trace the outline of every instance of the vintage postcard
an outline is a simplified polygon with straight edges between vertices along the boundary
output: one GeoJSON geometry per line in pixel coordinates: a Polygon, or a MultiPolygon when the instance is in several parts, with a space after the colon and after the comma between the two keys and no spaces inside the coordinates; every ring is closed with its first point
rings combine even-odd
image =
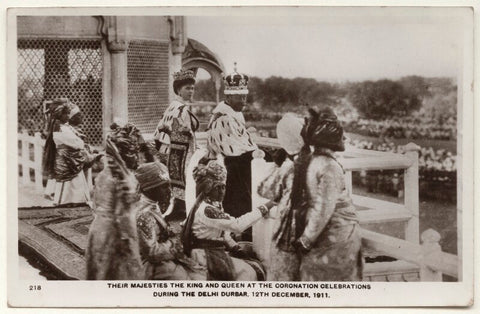
{"type": "Polygon", "coordinates": [[[474,7],[459,4],[447,6],[355,6],[286,6],[34,8],[9,8],[7,14],[7,165],[8,303],[10,307],[351,307],[405,306],[466,307],[473,305],[473,154],[474,7]]]}

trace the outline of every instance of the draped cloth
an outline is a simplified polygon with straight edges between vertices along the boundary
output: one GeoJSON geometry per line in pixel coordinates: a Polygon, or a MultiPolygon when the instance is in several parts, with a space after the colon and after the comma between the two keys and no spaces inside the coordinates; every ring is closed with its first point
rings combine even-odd
{"type": "Polygon", "coordinates": [[[82,150],[70,147],[66,145],[58,145],[56,151],[55,162],[54,167],[55,179],[59,182],[63,182],[72,180],[76,176],[83,170],[86,161],[86,157],[82,150]]]}
{"type": "MultiPolygon", "coordinates": [[[[46,175],[50,177],[54,177],[54,172],[55,172],[54,168],[55,166],[56,150],[55,143],[53,139],[53,131],[47,135],[47,136],[45,144],[44,149],[42,164],[43,171],[46,175]]],[[[49,129],[52,129],[54,121],[51,121],[50,124],[49,129]]]]}
{"type": "Polygon", "coordinates": [[[258,147],[252,140],[251,136],[246,128],[245,121],[242,113],[234,111],[231,107],[224,102],[222,102],[213,110],[213,115],[208,126],[208,132],[207,143],[209,150],[215,154],[220,154],[224,156],[240,156],[245,153],[256,150],[258,147]]]}
{"type": "Polygon", "coordinates": [[[207,261],[207,267],[208,271],[207,280],[233,281],[235,279],[233,271],[234,266],[231,259],[227,254],[224,247],[215,248],[214,246],[210,248],[205,248],[205,250],[207,261]]]}
{"type": "Polygon", "coordinates": [[[62,124],[60,128],[59,132],[53,132],[53,140],[56,146],[53,173],[56,181],[55,188],[54,203],[58,204],[73,203],[81,203],[85,202],[91,205],[90,188],[85,176],[84,168],[93,161],[93,156],[86,151],[84,142],[78,135],[73,127],[67,124],[62,124]]]}
{"type": "Polygon", "coordinates": [[[145,271],[141,261],[135,215],[135,205],[138,200],[138,183],[133,173],[128,170],[123,162],[117,165],[120,160],[118,154],[114,157],[109,154],[109,143],[107,139],[107,149],[106,166],[96,179],[94,196],[95,206],[95,217],[89,229],[87,248],[85,256],[87,267],[87,280],[134,280],[145,279],[145,271]],[[122,178],[118,178],[118,172],[122,172],[122,178]]]}

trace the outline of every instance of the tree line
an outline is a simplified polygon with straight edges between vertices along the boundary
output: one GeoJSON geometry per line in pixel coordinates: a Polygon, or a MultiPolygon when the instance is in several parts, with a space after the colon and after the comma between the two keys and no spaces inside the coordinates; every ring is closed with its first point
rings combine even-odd
{"type": "MultiPolygon", "coordinates": [[[[419,76],[408,76],[397,80],[383,79],[374,81],[370,80],[358,82],[333,83],[307,78],[286,78],[273,76],[265,79],[251,77],[249,81],[249,93],[247,101],[259,107],[263,110],[276,112],[289,110],[294,111],[306,104],[315,105],[321,105],[338,106],[346,101],[356,108],[360,115],[365,118],[379,120],[387,118],[406,116],[421,108],[423,104],[430,105],[429,109],[435,112],[456,110],[456,84],[451,78],[427,78],[419,76]]],[[[199,101],[215,101],[215,83],[211,80],[201,80],[196,83],[195,99],[199,101]]]]}

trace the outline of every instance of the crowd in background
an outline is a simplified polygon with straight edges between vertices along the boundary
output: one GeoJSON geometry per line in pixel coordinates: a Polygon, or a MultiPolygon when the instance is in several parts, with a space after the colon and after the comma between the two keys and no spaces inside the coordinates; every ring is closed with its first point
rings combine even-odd
{"type": "Polygon", "coordinates": [[[452,116],[441,123],[428,117],[422,116],[424,117],[408,117],[389,119],[379,121],[367,119],[350,120],[345,122],[345,129],[350,132],[366,136],[381,137],[386,137],[399,139],[403,138],[416,139],[454,140],[456,137],[456,121],[452,116]]]}
{"type": "MultiPolygon", "coordinates": [[[[435,150],[431,147],[421,147],[419,154],[419,190],[421,198],[439,199],[453,202],[456,198],[456,187],[457,173],[456,156],[451,152],[444,149],[439,149],[435,150]]],[[[391,171],[373,171],[358,173],[354,173],[354,183],[358,184],[367,188],[369,192],[381,192],[401,196],[403,189],[403,172],[390,170],[391,171]]],[[[349,144],[357,148],[371,150],[396,153],[404,153],[404,146],[398,145],[390,141],[377,144],[364,140],[350,140],[349,144]]]]}
{"type": "MultiPolygon", "coordinates": [[[[380,120],[366,119],[360,118],[356,115],[348,113],[344,115],[339,114],[339,118],[343,121],[343,125],[346,131],[360,135],[373,137],[399,139],[403,139],[452,140],[456,139],[457,122],[454,116],[443,117],[439,119],[435,119],[425,114],[420,114],[404,117],[380,120]]],[[[266,127],[269,135],[273,133],[273,123],[279,120],[282,116],[282,112],[261,112],[253,110],[245,112],[246,120],[255,123],[266,121],[272,121],[272,127],[266,127]]]]}

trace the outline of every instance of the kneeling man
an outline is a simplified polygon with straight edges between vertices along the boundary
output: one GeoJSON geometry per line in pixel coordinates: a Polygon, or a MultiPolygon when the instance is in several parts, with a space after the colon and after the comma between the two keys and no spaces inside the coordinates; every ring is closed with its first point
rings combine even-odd
{"type": "Polygon", "coordinates": [[[137,223],[140,253],[145,269],[146,275],[145,279],[160,280],[206,280],[202,276],[195,271],[195,262],[184,255],[182,245],[178,236],[174,234],[171,228],[162,215],[168,208],[171,197],[171,191],[169,173],[167,167],[159,162],[151,162],[140,165],[136,171],[135,175],[139,183],[141,193],[140,200],[137,206],[137,223]]]}

